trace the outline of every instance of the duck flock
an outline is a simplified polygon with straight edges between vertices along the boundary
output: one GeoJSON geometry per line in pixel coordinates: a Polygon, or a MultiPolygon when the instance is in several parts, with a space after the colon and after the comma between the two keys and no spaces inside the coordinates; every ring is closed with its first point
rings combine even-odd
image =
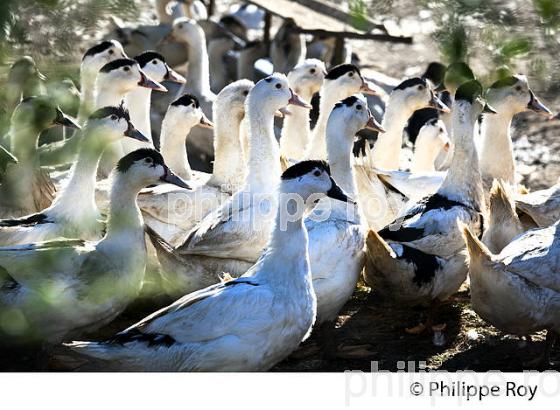
{"type": "Polygon", "coordinates": [[[403,333],[432,335],[435,344],[444,344],[445,324],[437,321],[437,308],[467,284],[473,311],[499,331],[523,337],[547,329],[547,345],[535,365],[546,363],[560,326],[560,185],[532,193],[517,183],[510,127],[516,114],[531,110],[545,121],[557,119],[531,89],[525,76],[511,73],[485,88],[466,64],[430,64],[423,76],[401,80],[365,77],[347,52],[348,63],[331,66],[332,44],[325,40],[310,40],[282,26],[267,51],[262,43],[248,41],[248,33],[264,24],[262,11],[244,5],[211,23],[201,2],[156,1],[157,24],[114,23],[104,40],[89,46],[80,63],[80,91],[67,83],[57,90],[80,100],[76,120],[62,111],[30,56],[14,62],[10,75],[25,80],[19,90],[11,90],[10,127],[0,146],[0,338],[3,352],[28,346],[59,350],[110,370],[207,371],[267,371],[294,352],[312,332],[319,334],[325,356],[336,355],[337,345],[333,339],[334,322],[361,280],[398,307],[428,306],[427,320],[403,333]],[[113,322],[145,292],[148,283],[174,302],[163,308],[154,300],[150,315],[104,340],[95,340],[91,333],[113,322]],[[213,145],[214,159],[211,174],[190,168],[185,141],[190,151],[213,145]]]}

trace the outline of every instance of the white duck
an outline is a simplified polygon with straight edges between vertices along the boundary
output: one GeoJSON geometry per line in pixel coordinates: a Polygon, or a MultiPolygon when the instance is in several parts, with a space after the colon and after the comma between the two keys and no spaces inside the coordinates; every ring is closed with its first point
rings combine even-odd
{"type": "Polygon", "coordinates": [[[297,26],[295,22],[292,18],[286,18],[278,29],[270,45],[270,55],[273,66],[274,72],[288,73],[295,67],[303,62],[307,53],[305,35],[297,32],[297,26]]]}
{"type": "Polygon", "coordinates": [[[283,174],[279,189],[280,201],[266,251],[252,267],[240,278],[220,284],[186,295],[169,306],[154,313],[105,342],[76,342],[69,344],[72,349],[83,354],[103,360],[122,370],[167,371],[266,371],[292,353],[309,334],[315,318],[316,305],[307,250],[307,232],[302,221],[305,211],[315,201],[309,201],[310,196],[316,199],[326,195],[342,201],[347,198],[329,175],[328,167],[323,161],[305,161],[291,167],[283,174]]]}
{"type": "Polygon", "coordinates": [[[492,84],[487,93],[488,102],[497,109],[498,115],[482,118],[481,133],[483,137],[481,146],[479,150],[481,172],[485,187],[489,189],[494,179],[500,179],[512,186],[516,185],[515,163],[511,133],[511,123],[514,116],[521,112],[532,111],[548,117],[552,115],[551,111],[540,102],[528,85],[527,78],[521,75],[507,77],[492,84]]]}
{"type": "Polygon", "coordinates": [[[97,240],[101,238],[105,229],[105,223],[101,221],[101,215],[95,203],[95,186],[97,166],[102,153],[108,144],[118,140],[125,136],[141,140],[147,141],[131,124],[129,114],[121,107],[105,107],[91,115],[83,130],[83,136],[80,136],[80,148],[77,160],[70,172],[70,176],[65,186],[58,194],[51,205],[40,212],[14,219],[6,219],[0,220],[0,246],[39,242],[62,237],[69,238],[78,238],[88,240],[97,240]]]}
{"type": "Polygon", "coordinates": [[[128,58],[127,57],[120,42],[112,39],[107,41],[103,41],[90,48],[84,54],[80,66],[80,106],[78,116],[78,120],[80,124],[84,123],[87,119],[90,113],[99,108],[96,103],[95,83],[99,70],[108,63],[118,59],[128,58]]]}
{"type": "Polygon", "coordinates": [[[40,211],[49,206],[54,198],[56,190],[47,172],[40,168],[37,147],[39,137],[41,132],[48,128],[59,125],[74,128],[80,128],[72,119],[64,114],[58,107],[54,106],[47,96],[25,98],[15,109],[11,119],[9,132],[11,144],[10,151],[18,158],[19,162],[8,168],[0,186],[0,217],[6,218],[11,217],[18,217],[40,211]]]}
{"type": "MultiPolygon", "coordinates": [[[[145,87],[138,87],[128,92],[125,96],[125,103],[130,112],[131,121],[135,126],[149,141],[143,143],[131,140],[125,140],[121,141],[123,148],[125,154],[142,147],[155,147],[152,140],[151,117],[151,101],[152,89],[145,87]]],[[[169,67],[161,54],[153,51],[147,51],[133,58],[138,62],[142,71],[150,78],[159,83],[166,81],[182,84],[186,82],[185,78],[169,67]]]]}
{"type": "MultiPolygon", "coordinates": [[[[364,241],[365,227],[359,207],[328,198],[324,198],[306,219],[305,224],[309,234],[309,254],[313,279],[313,285],[317,298],[317,316],[316,325],[324,324],[332,330],[339,311],[352,295],[364,265],[364,241]]],[[[374,119],[368,108],[366,99],[361,95],[355,95],[347,98],[336,104],[329,117],[327,129],[327,145],[328,157],[333,178],[350,198],[357,198],[357,192],[352,162],[352,154],[353,140],[356,133],[367,126],[379,131],[379,125],[374,119]]]]}
{"type": "Polygon", "coordinates": [[[179,294],[199,289],[219,281],[219,272],[228,272],[234,276],[238,276],[257,260],[266,245],[273,224],[274,214],[277,204],[277,196],[274,188],[281,174],[279,148],[273,129],[274,114],[280,108],[290,104],[308,106],[289,87],[286,76],[277,73],[258,82],[249,93],[246,102],[246,114],[248,118],[250,146],[247,176],[243,187],[234,194],[232,198],[204,218],[197,224],[180,245],[174,248],[152,232],[151,238],[158,252],[158,258],[163,268],[164,286],[169,295],[179,294]]]}
{"type": "Polygon", "coordinates": [[[142,187],[162,181],[187,186],[166,167],[160,154],[151,149],[141,149],[126,156],[120,160],[114,172],[110,211],[106,235],[98,243],[79,240],[58,240],[18,246],[0,248],[0,267],[2,284],[0,294],[0,304],[3,312],[16,312],[26,326],[14,328],[4,324],[2,330],[4,341],[7,335],[18,340],[28,337],[52,343],[60,342],[64,337],[92,330],[111,322],[138,294],[142,285],[146,262],[146,250],[142,217],[136,203],[136,195],[142,187]]]}
{"type": "Polygon", "coordinates": [[[330,69],[325,77],[325,81],[320,91],[320,108],[319,117],[312,134],[311,140],[307,147],[305,156],[308,158],[325,159],[327,157],[326,140],[326,129],[329,116],[331,111],[335,104],[341,100],[359,92],[370,93],[375,93],[363,78],[359,70],[355,65],[349,64],[341,64],[330,69]]]}
{"type": "Polygon", "coordinates": [[[516,212],[515,203],[513,200],[512,187],[503,181],[499,180],[494,180],[489,199],[489,212],[484,232],[482,236],[482,241],[492,253],[497,254],[517,236],[526,230],[520,220],[516,212]]]}
{"type": "Polygon", "coordinates": [[[419,130],[414,146],[414,151],[410,166],[410,171],[412,174],[424,172],[436,172],[436,160],[442,151],[448,153],[450,146],[450,140],[445,125],[441,119],[433,118],[425,123],[419,130]]]}
{"type": "MultiPolygon", "coordinates": [[[[482,99],[483,89],[478,81],[470,81],[459,87],[455,95],[455,104],[453,115],[455,151],[452,164],[444,182],[436,193],[409,207],[392,223],[378,233],[370,229],[367,241],[365,282],[382,293],[389,295],[391,299],[410,304],[428,304],[432,306],[427,323],[408,330],[413,333],[418,333],[432,326],[432,316],[433,308],[457,291],[467,276],[467,270],[464,251],[465,245],[457,221],[463,222],[481,236],[484,207],[484,197],[474,140],[474,126],[480,113],[493,111],[482,99]]],[[[434,327],[433,331],[442,331],[442,326],[434,327]]],[[[438,344],[442,340],[433,340],[438,344]]]]}
{"type": "Polygon", "coordinates": [[[484,320],[504,332],[520,336],[526,336],[544,329],[548,329],[546,347],[541,357],[529,364],[531,367],[535,365],[548,366],[550,348],[560,332],[560,306],[559,245],[560,236],[559,221],[550,227],[531,230],[517,237],[498,254],[492,253],[464,226],[464,233],[469,255],[469,270],[471,301],[473,308],[484,320]]]}
{"type": "Polygon", "coordinates": [[[524,194],[519,194],[515,196],[515,203],[517,212],[521,217],[526,228],[539,227],[548,227],[560,220],[560,184],[556,184],[549,188],[524,194]]]}
{"type": "MultiPolygon", "coordinates": [[[[300,160],[304,155],[311,136],[309,110],[304,108],[294,107],[284,118],[280,141],[280,152],[283,157],[294,160],[300,160]]],[[[288,75],[288,80],[291,88],[306,101],[310,102],[314,94],[320,91],[323,84],[326,73],[325,66],[322,61],[314,59],[307,59],[290,71],[288,75]]]]}
{"type": "MultiPolygon", "coordinates": [[[[105,65],[100,69],[95,82],[95,110],[107,106],[117,106],[121,104],[127,94],[133,90],[142,87],[164,92],[168,91],[163,85],[147,76],[136,61],[131,59],[117,59],[105,65]]],[[[102,159],[99,166],[98,175],[102,177],[107,177],[118,160],[122,155],[123,150],[119,141],[110,145],[103,155],[102,159]]]]}

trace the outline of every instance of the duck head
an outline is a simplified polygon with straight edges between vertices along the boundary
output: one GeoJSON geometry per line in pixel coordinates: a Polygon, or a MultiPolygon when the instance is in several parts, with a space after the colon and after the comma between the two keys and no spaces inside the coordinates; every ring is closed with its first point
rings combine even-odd
{"type": "Polygon", "coordinates": [[[19,128],[25,128],[31,130],[34,137],[36,133],[55,126],[62,126],[71,128],[80,129],[80,127],[71,117],[66,114],[57,106],[53,103],[49,97],[43,96],[29,97],[21,101],[15,109],[11,120],[13,125],[19,128]]]}
{"type": "Polygon", "coordinates": [[[493,83],[488,90],[486,97],[488,102],[501,114],[509,114],[513,116],[521,112],[528,111],[532,111],[545,116],[548,118],[552,116],[552,112],[539,100],[529,86],[527,79],[524,75],[515,75],[506,77],[493,83]]]}
{"type": "MultiPolygon", "coordinates": [[[[481,113],[490,114],[496,114],[497,112],[493,107],[486,102],[482,85],[476,80],[472,80],[460,85],[455,94],[455,104],[466,106],[471,109],[465,110],[470,116],[469,120],[473,125],[481,113]]],[[[459,111],[456,115],[462,115],[459,111]]]]}
{"type": "Polygon", "coordinates": [[[151,185],[165,183],[169,183],[187,189],[191,189],[184,181],[173,173],[166,165],[161,154],[156,150],[148,148],[143,148],[132,152],[120,159],[115,169],[118,176],[127,178],[130,182],[130,184],[135,186],[139,189],[151,185]]]}
{"type": "Polygon", "coordinates": [[[196,21],[188,18],[179,18],[174,21],[172,29],[170,33],[162,39],[161,43],[173,41],[185,43],[190,44],[198,44],[202,41],[206,41],[205,35],[203,30],[197,23],[196,21]]]}
{"type": "Polygon", "coordinates": [[[170,67],[168,65],[162,55],[154,51],[147,51],[133,58],[138,62],[138,63],[142,71],[150,78],[158,82],[165,81],[169,81],[181,84],[186,83],[186,79],[170,67]]]}
{"type": "Polygon", "coordinates": [[[103,41],[91,47],[84,53],[81,64],[81,69],[95,74],[106,64],[118,59],[128,58],[121,43],[116,40],[106,40],[108,41],[103,41]]]}
{"type": "Polygon", "coordinates": [[[199,101],[194,95],[188,94],[184,94],[171,103],[166,114],[166,122],[176,128],[189,130],[196,125],[204,128],[213,128],[213,123],[206,116],[203,112],[200,106],[199,101]]]}
{"type": "Polygon", "coordinates": [[[110,143],[119,140],[123,137],[127,137],[144,142],[151,142],[142,133],[135,128],[130,119],[129,112],[122,105],[114,107],[112,106],[102,108],[95,111],[89,118],[85,128],[85,132],[89,138],[97,138],[102,139],[104,143],[110,143]]]}
{"type": "Polygon", "coordinates": [[[324,62],[317,59],[307,59],[299,64],[290,71],[287,77],[290,85],[296,93],[300,93],[306,95],[311,95],[319,91],[323,84],[325,77],[327,74],[324,62]]]}
{"type": "Polygon", "coordinates": [[[338,129],[342,127],[346,128],[348,135],[353,138],[356,133],[364,128],[368,128],[378,132],[385,132],[382,126],[375,120],[368,107],[366,98],[361,94],[356,94],[345,99],[336,104],[330,114],[328,122],[327,129],[338,129]]]}
{"type": "Polygon", "coordinates": [[[430,107],[446,113],[451,111],[436,95],[430,84],[425,78],[415,77],[406,80],[402,82],[391,92],[391,101],[398,101],[398,103],[402,108],[413,112],[423,108],[430,107]]]}
{"type": "Polygon", "coordinates": [[[363,77],[358,67],[352,64],[340,64],[330,69],[325,77],[325,84],[336,84],[336,86],[340,87],[346,91],[346,95],[352,95],[361,92],[367,94],[374,95],[378,94],[372,87],[363,77]]]}
{"type": "Polygon", "coordinates": [[[159,91],[167,92],[167,90],[163,85],[149,77],[140,67],[136,60],[128,59],[117,59],[103,66],[98,73],[96,81],[98,85],[109,87],[124,94],[138,87],[143,87],[159,91]]]}
{"type": "Polygon", "coordinates": [[[249,93],[247,100],[248,105],[254,104],[256,108],[258,106],[265,115],[275,115],[275,112],[289,105],[299,106],[304,108],[311,109],[311,105],[305,101],[290,88],[287,78],[284,74],[275,73],[259,81],[249,93]]]}
{"type": "Polygon", "coordinates": [[[245,115],[245,103],[249,94],[255,85],[252,81],[244,79],[233,82],[226,86],[219,92],[213,105],[213,117],[218,123],[218,119],[222,114],[237,118],[238,121],[241,121],[245,115]]]}

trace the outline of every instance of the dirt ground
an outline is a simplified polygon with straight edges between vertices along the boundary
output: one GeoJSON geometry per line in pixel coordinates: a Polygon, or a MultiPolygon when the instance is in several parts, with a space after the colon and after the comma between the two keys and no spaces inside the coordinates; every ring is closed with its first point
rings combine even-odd
{"type": "MultiPolygon", "coordinates": [[[[446,343],[440,347],[433,345],[431,335],[410,335],[404,332],[404,328],[416,325],[424,314],[424,310],[401,307],[383,299],[369,288],[360,285],[339,316],[333,336],[338,349],[337,358],[326,358],[321,349],[318,335],[314,334],[291,356],[276,366],[273,371],[290,372],[310,371],[323,372],[354,370],[370,371],[375,362],[379,370],[398,370],[400,362],[412,362],[430,369],[488,371],[486,370],[519,371],[528,368],[523,364],[539,355],[544,346],[542,333],[533,336],[532,341],[523,340],[503,334],[483,321],[471,308],[466,287],[438,311],[438,322],[447,324],[445,335],[446,343]]],[[[353,47],[364,65],[398,78],[421,74],[428,63],[437,58],[437,48],[430,36],[433,25],[430,18],[417,9],[400,7],[400,23],[410,28],[416,42],[412,45],[398,45],[385,43],[352,41],[353,47]]],[[[514,148],[519,171],[523,176],[523,183],[531,189],[543,188],[555,184],[560,174],[560,122],[546,122],[532,114],[521,114],[514,122],[514,148]]],[[[21,371],[45,369],[58,370],[60,364],[48,359],[40,366],[34,352],[24,351],[17,353],[0,353],[0,369],[21,371]]],[[[153,302],[150,306],[139,304],[131,308],[116,321],[90,337],[100,339],[124,328],[155,310],[153,302]]],[[[554,93],[536,87],[535,91],[554,112],[560,108],[560,102],[554,93]]],[[[553,353],[552,359],[560,360],[560,350],[553,353]]],[[[156,304],[163,306],[167,301],[161,300],[156,304]]],[[[396,5],[408,2],[395,0],[396,5]]],[[[560,364],[552,368],[560,371],[560,364]]]]}

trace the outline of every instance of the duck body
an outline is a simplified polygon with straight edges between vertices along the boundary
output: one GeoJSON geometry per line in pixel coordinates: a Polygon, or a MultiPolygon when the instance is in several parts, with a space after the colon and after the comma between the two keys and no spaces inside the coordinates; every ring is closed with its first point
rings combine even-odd
{"type": "Polygon", "coordinates": [[[558,223],[550,227],[528,231],[517,237],[498,254],[493,254],[470,233],[465,230],[465,235],[470,255],[469,270],[472,306],[475,311],[486,321],[504,332],[516,335],[529,335],[539,330],[548,329],[556,332],[560,331],[559,313],[560,309],[560,278],[558,271],[559,254],[558,249],[559,232],[558,223]]]}
{"type": "Polygon", "coordinates": [[[560,220],[560,184],[557,184],[547,189],[536,191],[525,194],[519,194],[515,196],[515,205],[519,214],[529,216],[532,222],[539,227],[545,227],[550,226],[560,220]]]}
{"type": "Polygon", "coordinates": [[[482,88],[478,82],[466,84],[456,92],[464,99],[456,103],[457,109],[454,113],[454,117],[456,149],[452,165],[444,183],[437,192],[421,201],[411,205],[391,224],[378,232],[370,231],[367,238],[367,258],[365,279],[368,284],[398,300],[413,304],[424,304],[439,300],[444,300],[457,290],[466,278],[467,270],[462,235],[456,221],[461,221],[478,235],[482,234],[484,203],[481,182],[473,139],[473,129],[478,113],[470,101],[475,101],[476,107],[482,110],[482,106],[472,97],[482,95],[482,88]]]}
{"type": "MultiPolygon", "coordinates": [[[[266,250],[252,268],[239,278],[203,289],[185,296],[169,306],[151,315],[105,342],[98,343],[76,342],[69,345],[73,350],[103,360],[107,363],[121,369],[133,370],[186,371],[262,371],[267,370],[294,351],[309,334],[315,320],[316,306],[307,251],[307,234],[302,220],[304,209],[297,210],[293,200],[279,201],[286,206],[285,210],[295,217],[293,221],[285,221],[286,225],[282,227],[282,207],[277,210],[276,225],[266,250]]],[[[287,170],[282,176],[280,194],[297,193],[306,201],[313,192],[334,192],[336,185],[327,173],[327,165],[320,161],[306,161],[287,170]],[[311,181],[316,189],[310,189],[311,181]]],[[[339,187],[337,198],[343,198],[339,187]]]]}

